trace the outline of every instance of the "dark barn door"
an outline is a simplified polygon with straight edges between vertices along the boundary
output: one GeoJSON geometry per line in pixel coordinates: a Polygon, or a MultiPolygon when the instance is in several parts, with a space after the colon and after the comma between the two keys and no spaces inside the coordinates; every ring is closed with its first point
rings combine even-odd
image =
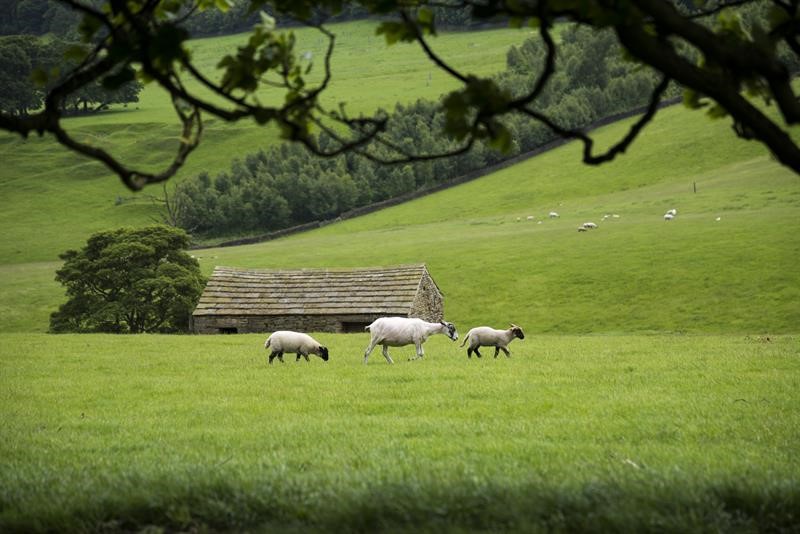
{"type": "Polygon", "coordinates": [[[341,322],[342,332],[347,333],[365,333],[365,327],[372,323],[370,322],[349,321],[347,322],[341,322]]]}

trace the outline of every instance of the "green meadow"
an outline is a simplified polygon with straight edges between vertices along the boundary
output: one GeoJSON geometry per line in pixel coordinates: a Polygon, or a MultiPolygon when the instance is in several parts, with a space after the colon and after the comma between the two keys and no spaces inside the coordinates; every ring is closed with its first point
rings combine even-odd
{"type": "Polygon", "coordinates": [[[393,349],[396,364],[390,367],[377,352],[366,366],[361,363],[366,334],[320,336],[329,344],[331,360],[267,365],[261,336],[52,336],[9,334],[0,348],[0,395],[3,399],[0,482],[0,528],[3,532],[94,531],[312,531],[361,532],[391,531],[790,532],[798,530],[800,416],[797,410],[800,363],[797,337],[788,336],[529,336],[512,344],[512,358],[471,360],[443,335],[431,338],[423,361],[407,362],[414,350],[393,349]]]}
{"type": "MultiPolygon", "coordinates": [[[[579,163],[580,147],[570,144],[468,183],[402,205],[298,235],[249,246],[193,250],[206,274],[217,265],[263,268],[338,267],[425,263],[444,294],[445,316],[464,334],[471,326],[520,324],[527,338],[511,343],[512,358],[467,359],[465,349],[438,335],[427,341],[425,359],[409,363],[413,347],[391,349],[396,365],[387,365],[377,349],[363,366],[367,334],[313,334],[330,348],[331,360],[267,365],[263,335],[207,336],[47,335],[49,315],[65,298],[54,277],[60,251],[81,246],[92,232],[126,224],[145,225],[155,216],[158,187],[133,196],[102,169],[41,140],[0,137],[3,236],[0,245],[0,532],[191,531],[490,532],[800,532],[800,338],[800,232],[800,179],[772,160],[760,145],[735,139],[728,124],[676,106],[663,110],[627,153],[611,164],[590,168],[579,163]],[[579,233],[576,227],[587,220],[599,224],[596,230],[579,233]],[[670,207],[679,210],[675,221],[662,220],[670,207]]],[[[354,23],[338,27],[342,52],[332,99],[348,97],[358,112],[389,106],[410,94],[433,97],[449,87],[413,48],[384,48],[368,24],[354,23]]],[[[163,100],[148,87],[138,107],[73,122],[79,130],[147,165],[163,155],[173,130],[163,100]]],[[[210,121],[207,139],[182,176],[228,168],[231,160],[275,141],[274,133],[248,124],[228,125],[210,121]]],[[[436,40],[467,65],[488,73],[504,60],[502,48],[525,37],[516,29],[444,35],[436,40]]],[[[209,61],[237,37],[198,40],[194,54],[209,61]]],[[[595,131],[602,147],[625,135],[629,120],[595,131]]],[[[311,35],[308,46],[316,56],[321,44],[311,35]]]]}

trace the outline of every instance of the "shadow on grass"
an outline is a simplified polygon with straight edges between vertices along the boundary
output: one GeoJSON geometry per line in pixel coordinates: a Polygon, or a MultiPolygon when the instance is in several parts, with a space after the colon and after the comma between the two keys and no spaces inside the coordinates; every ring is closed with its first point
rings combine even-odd
{"type": "Polygon", "coordinates": [[[192,486],[155,484],[150,491],[140,485],[127,491],[115,491],[104,498],[84,496],[73,509],[55,506],[47,507],[43,498],[40,509],[13,506],[4,498],[0,505],[0,532],[177,532],[230,531],[245,532],[472,532],[800,532],[800,486],[795,480],[758,487],[748,486],[745,481],[706,486],[636,482],[632,484],[592,483],[576,489],[525,485],[510,487],[471,483],[455,486],[406,484],[368,485],[349,489],[321,487],[289,480],[273,483],[261,482],[236,485],[221,480],[192,486]]]}

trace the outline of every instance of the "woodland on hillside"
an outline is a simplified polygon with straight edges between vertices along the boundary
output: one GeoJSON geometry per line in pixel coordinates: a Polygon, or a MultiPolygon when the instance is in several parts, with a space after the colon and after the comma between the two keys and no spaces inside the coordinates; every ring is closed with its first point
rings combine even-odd
{"type": "MultiPolygon", "coordinates": [[[[546,144],[558,138],[551,129],[519,114],[508,118],[505,124],[511,133],[511,145],[505,153],[494,149],[486,142],[476,143],[470,151],[451,157],[386,166],[352,152],[329,158],[319,158],[299,145],[285,144],[255,153],[233,162],[230,170],[212,177],[205,173],[177,185],[165,207],[165,221],[204,237],[266,232],[306,223],[334,218],[349,210],[434,186],[546,144]]],[[[565,127],[579,129],[605,117],[645,105],[659,78],[656,73],[625,60],[611,32],[595,32],[572,26],[561,33],[561,50],[555,75],[536,102],[537,106],[565,127]]],[[[386,137],[391,145],[420,153],[441,153],[456,149],[458,142],[436,133],[444,129],[445,116],[436,102],[418,101],[410,105],[398,105],[392,110],[386,137]]],[[[510,48],[507,57],[507,68],[496,81],[509,91],[523,93],[536,81],[531,72],[537,72],[544,55],[544,45],[539,39],[528,39],[519,47],[510,48]]],[[[315,140],[323,149],[336,143],[323,132],[315,140]]],[[[391,157],[392,148],[377,145],[374,149],[378,157],[391,157]]],[[[680,94],[679,87],[673,86],[666,93],[672,97],[680,94]]]]}

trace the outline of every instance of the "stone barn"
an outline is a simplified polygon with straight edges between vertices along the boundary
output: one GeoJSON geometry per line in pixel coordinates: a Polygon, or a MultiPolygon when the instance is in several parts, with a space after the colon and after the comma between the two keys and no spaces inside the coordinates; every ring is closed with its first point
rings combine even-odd
{"type": "Polygon", "coordinates": [[[193,332],[206,334],[225,333],[264,333],[279,330],[291,330],[309,332],[364,332],[364,327],[379,317],[388,316],[418,317],[432,322],[443,319],[443,296],[424,264],[377,268],[337,269],[264,270],[216,267],[192,315],[193,332]]]}

